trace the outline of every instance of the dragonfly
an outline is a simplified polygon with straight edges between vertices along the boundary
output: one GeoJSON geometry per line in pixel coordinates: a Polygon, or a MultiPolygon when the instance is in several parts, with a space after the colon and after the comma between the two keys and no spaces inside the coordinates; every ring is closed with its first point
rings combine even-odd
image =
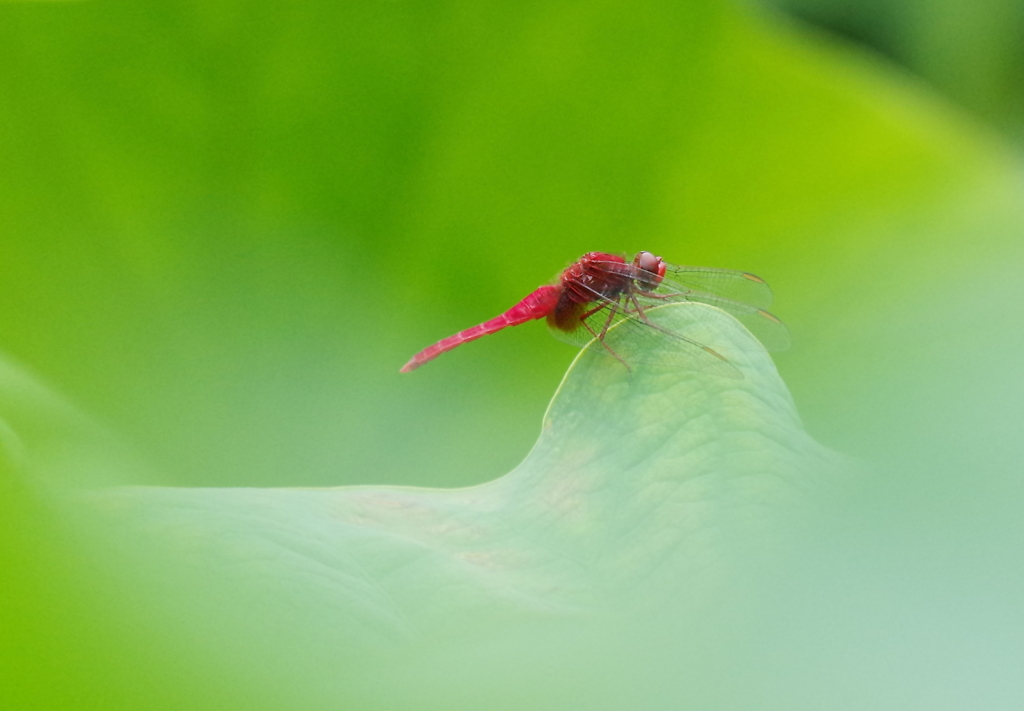
{"type": "MultiPolygon", "coordinates": [[[[601,350],[631,369],[630,363],[650,362],[687,367],[735,378],[744,377],[727,357],[690,333],[689,329],[682,332],[663,327],[650,314],[658,308],[673,304],[705,304],[735,317],[770,351],[785,350],[791,344],[788,330],[779,318],[766,310],[772,300],[772,290],[762,278],[750,273],[728,269],[674,265],[651,253],[643,250],[630,259],[622,255],[600,252],[588,252],[563,271],[555,283],[539,287],[501,315],[441,340],[417,353],[400,370],[407,373],[463,344],[501,330],[545,318],[554,336],[580,347],[599,341],[601,350]]],[[[697,322],[709,319],[708,309],[694,309],[692,318],[697,322]]]]}

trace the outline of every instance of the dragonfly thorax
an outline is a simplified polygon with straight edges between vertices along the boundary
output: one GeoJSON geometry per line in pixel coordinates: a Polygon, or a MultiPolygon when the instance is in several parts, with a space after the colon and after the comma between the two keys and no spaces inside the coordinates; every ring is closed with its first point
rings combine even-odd
{"type": "Polygon", "coordinates": [[[560,280],[568,300],[578,303],[588,303],[601,298],[615,298],[630,288],[632,267],[621,256],[597,252],[592,252],[586,254],[562,273],[560,280]]]}

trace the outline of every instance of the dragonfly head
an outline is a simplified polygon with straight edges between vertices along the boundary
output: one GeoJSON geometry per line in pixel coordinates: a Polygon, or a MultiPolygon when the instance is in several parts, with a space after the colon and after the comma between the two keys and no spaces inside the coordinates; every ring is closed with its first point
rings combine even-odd
{"type": "Polygon", "coordinates": [[[645,288],[650,290],[656,288],[661,282],[666,272],[666,264],[661,257],[645,251],[641,251],[634,257],[633,264],[647,274],[640,274],[638,279],[645,288]]]}

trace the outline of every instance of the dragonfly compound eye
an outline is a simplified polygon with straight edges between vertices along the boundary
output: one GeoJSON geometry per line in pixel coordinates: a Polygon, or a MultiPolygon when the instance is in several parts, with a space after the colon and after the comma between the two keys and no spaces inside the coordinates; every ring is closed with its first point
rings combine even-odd
{"type": "Polygon", "coordinates": [[[664,276],[666,269],[666,264],[661,258],[649,252],[643,251],[637,254],[634,260],[634,264],[642,270],[653,275],[654,277],[642,279],[651,287],[657,286],[661,281],[664,276]]]}

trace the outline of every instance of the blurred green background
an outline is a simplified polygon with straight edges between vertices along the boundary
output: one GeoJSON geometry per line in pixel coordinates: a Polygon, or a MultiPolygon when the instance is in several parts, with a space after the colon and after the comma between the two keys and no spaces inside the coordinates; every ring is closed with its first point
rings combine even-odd
{"type": "MultiPolygon", "coordinates": [[[[867,53],[836,72],[816,58],[856,51],[828,36],[801,37],[776,16],[772,32],[750,31],[727,2],[649,4],[636,11],[617,5],[312,4],[293,11],[271,4],[175,4],[143,10],[114,3],[4,3],[0,8],[0,118],[1,342],[5,350],[121,433],[153,462],[154,482],[201,485],[317,485],[380,482],[450,485],[486,481],[520,460],[536,434],[540,412],[572,353],[537,327],[521,328],[475,344],[407,377],[396,372],[412,352],[450,333],[493,316],[587,250],[654,250],[671,261],[741,268],[765,275],[778,291],[777,310],[796,332],[796,351],[779,359],[811,428],[828,443],[843,444],[848,424],[804,382],[800,363],[810,359],[824,321],[806,296],[823,287],[840,300],[869,285],[896,300],[915,285],[912,276],[882,285],[884,254],[873,264],[848,261],[841,227],[909,207],[945,181],[961,179],[954,134],[944,136],[929,113],[981,134],[984,128],[903,76],[885,87],[895,101],[914,104],[915,118],[879,117],[870,102],[842,98],[894,70],[867,53]]],[[[899,57],[970,105],[1012,126],[1021,43],[977,41],[970,85],[989,88],[985,106],[936,79],[947,44],[920,40],[921,23],[862,6],[847,28],[870,24],[899,57]]],[[[935,26],[970,27],[953,21],[968,9],[933,3],[927,11],[935,26]]],[[[794,7],[809,16],[835,18],[841,10],[823,4],[794,7]]],[[[970,15],[985,23],[992,15],[980,6],[970,15]]]]}
{"type": "Polygon", "coordinates": [[[928,3],[917,0],[863,0],[856,2],[829,0],[767,0],[767,4],[784,10],[797,18],[886,58],[974,114],[1000,129],[1018,142],[1024,137],[1024,14],[1024,3],[1007,0],[934,0],[928,3]]]}
{"type": "MultiPolygon", "coordinates": [[[[810,425],[827,443],[844,444],[834,406],[805,391],[799,364],[814,348],[820,322],[805,297],[819,287],[850,297],[884,272],[883,261],[856,264],[824,246],[844,240],[840,227],[908,205],[960,171],[938,157],[929,124],[886,127],[869,104],[839,105],[840,87],[824,102],[788,79],[792,73],[806,86],[836,81],[798,42],[761,49],[768,36],[746,35],[728,3],[694,2],[645,5],[639,12],[617,5],[475,6],[397,3],[312,4],[292,11],[273,4],[214,3],[142,9],[111,3],[5,3],[0,8],[1,157],[0,338],[3,348],[146,452],[159,483],[199,485],[321,485],[378,482],[457,485],[494,478],[519,461],[536,435],[540,412],[573,353],[536,326],[513,330],[462,349],[407,377],[396,372],[411,353],[446,335],[493,316],[587,250],[654,250],[671,261],[741,268],[765,275],[778,294],[776,311],[795,329],[797,349],[779,359],[810,425]]],[[[920,39],[921,23],[862,5],[847,27],[876,26],[869,35],[967,104],[1012,125],[1021,42],[978,40],[970,73],[972,92],[988,87],[984,106],[940,78],[948,43],[920,39]]],[[[898,92],[938,114],[957,113],[904,78],[898,92]]],[[[967,8],[929,4],[930,26],[971,27],[951,20],[967,8]]],[[[866,56],[849,85],[886,72],[883,61],[866,56]]],[[[795,8],[812,17],[839,17],[839,6],[802,4],[795,8]]],[[[916,281],[910,277],[884,287],[895,300],[916,281]]],[[[979,5],[971,16],[987,23],[993,15],[979,5]]],[[[833,40],[819,35],[810,42],[826,50],[833,40]]]]}
{"type": "MultiPolygon", "coordinates": [[[[407,376],[397,370],[419,348],[499,313],[587,250],[654,251],[672,262],[738,268],[761,274],[776,290],[775,312],[792,327],[795,347],[775,359],[811,434],[832,449],[907,469],[896,487],[912,500],[925,480],[930,491],[961,495],[963,472],[972,473],[973,520],[991,520],[994,500],[1008,517],[1022,493],[1017,470],[1024,384],[1019,364],[1023,208],[1019,145],[1024,124],[1024,14],[1019,3],[781,1],[776,5],[691,0],[643,3],[239,3],[1,2],[0,13],[0,348],[111,431],[145,466],[58,468],[70,483],[211,486],[323,486],[373,483],[460,486],[494,479],[520,462],[538,434],[542,412],[575,352],[534,323],[472,343],[407,376]]],[[[11,609],[28,619],[44,608],[36,593],[80,574],[47,548],[46,527],[19,484],[4,497],[5,567],[18,582],[11,609]]],[[[67,619],[55,618],[8,639],[35,638],[37,650],[0,649],[45,676],[67,619]]],[[[118,659],[135,632],[118,630],[105,649],[118,659]]],[[[916,511],[925,522],[949,512],[937,505],[916,511]]]]}

